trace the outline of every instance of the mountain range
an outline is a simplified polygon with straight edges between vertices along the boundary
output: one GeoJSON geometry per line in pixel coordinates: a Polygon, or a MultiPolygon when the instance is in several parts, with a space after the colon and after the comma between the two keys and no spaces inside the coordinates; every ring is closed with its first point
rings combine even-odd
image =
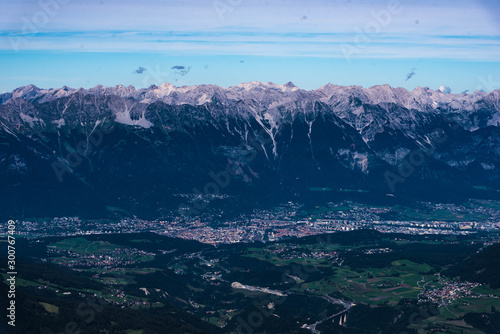
{"type": "Polygon", "coordinates": [[[419,87],[411,91],[386,85],[370,87],[325,85],[315,90],[302,90],[290,82],[281,86],[273,83],[251,82],[227,88],[211,85],[177,87],[168,83],[143,89],[120,86],[112,87],[41,89],[31,84],[0,95],[0,184],[4,199],[0,205],[1,213],[8,218],[74,215],[96,217],[121,214],[145,217],[161,217],[176,211],[197,215],[215,209],[225,211],[255,208],[289,200],[307,202],[332,201],[350,196],[371,201],[422,200],[450,201],[473,197],[500,198],[500,90],[467,94],[451,94],[419,87]]]}

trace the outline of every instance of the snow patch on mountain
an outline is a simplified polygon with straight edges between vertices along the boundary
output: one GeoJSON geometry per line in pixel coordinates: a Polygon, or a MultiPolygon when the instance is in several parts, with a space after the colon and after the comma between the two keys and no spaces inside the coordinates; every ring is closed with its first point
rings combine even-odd
{"type": "Polygon", "coordinates": [[[363,173],[367,174],[369,165],[368,164],[368,155],[365,151],[364,153],[358,152],[354,152],[353,154],[353,158],[355,161],[357,165],[361,170],[363,173]]]}
{"type": "Polygon", "coordinates": [[[495,169],[495,165],[493,164],[485,163],[481,163],[482,168],[485,170],[491,170],[495,169]]]}
{"type": "Polygon", "coordinates": [[[60,119],[52,121],[52,123],[57,125],[58,128],[60,128],[66,124],[64,118],[60,118],[60,119]]]}
{"type": "Polygon", "coordinates": [[[34,126],[36,122],[37,123],[45,124],[43,120],[36,117],[34,117],[27,115],[22,112],[19,115],[22,120],[27,123],[29,123],[30,126],[34,126]]]}

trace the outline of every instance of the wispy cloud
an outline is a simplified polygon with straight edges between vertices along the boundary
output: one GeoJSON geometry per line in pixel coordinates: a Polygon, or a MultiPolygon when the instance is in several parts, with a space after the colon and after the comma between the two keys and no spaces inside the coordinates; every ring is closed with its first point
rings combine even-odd
{"type": "Polygon", "coordinates": [[[451,88],[447,86],[443,85],[441,86],[437,89],[443,93],[443,94],[447,94],[451,93],[451,88]]]}
{"type": "Polygon", "coordinates": [[[191,68],[192,67],[188,67],[180,65],[174,65],[176,66],[172,66],[171,69],[175,70],[175,74],[182,76],[184,76],[189,73],[189,72],[191,68]]]}
{"type": "Polygon", "coordinates": [[[339,83],[369,85],[384,83],[412,88],[416,85],[438,88],[446,77],[454,91],[474,90],[479,76],[497,75],[500,56],[500,2],[496,0],[439,0],[399,1],[402,10],[382,25],[375,17],[388,8],[389,0],[354,1],[338,0],[316,0],[308,2],[301,0],[272,1],[268,0],[224,1],[228,3],[240,3],[220,18],[211,0],[152,0],[140,2],[130,0],[82,1],[67,1],[41,24],[37,20],[44,15],[43,0],[7,1],[0,14],[0,72],[3,78],[0,87],[11,87],[34,82],[53,86],[71,83],[83,86],[100,83],[143,85],[166,81],[182,84],[207,83],[237,84],[248,80],[301,81],[310,88],[335,80],[339,83]],[[347,65],[341,45],[355,45],[359,51],[351,55],[355,62],[347,65]],[[51,81],[37,80],[36,76],[57,78],[51,81]],[[358,47],[366,37],[370,40],[365,46],[358,47]],[[133,72],[124,73],[123,68],[133,72]]]}
{"type": "Polygon", "coordinates": [[[414,68],[408,73],[407,73],[405,81],[407,81],[411,79],[416,73],[415,72],[415,68],[414,68]]]}
{"type": "Polygon", "coordinates": [[[400,1],[401,14],[391,16],[388,24],[375,34],[366,33],[365,28],[376,20],[374,14],[387,10],[387,0],[377,0],[355,4],[339,0],[318,0],[306,4],[299,0],[288,0],[285,7],[281,2],[264,0],[246,1],[225,15],[221,21],[211,1],[193,0],[176,1],[172,0],[154,0],[138,3],[131,0],[96,2],[71,2],[59,8],[57,15],[49,16],[48,22],[39,28],[33,18],[38,13],[44,10],[37,0],[23,0],[3,6],[0,27],[0,51],[8,52],[13,50],[13,41],[23,38],[18,50],[37,50],[83,52],[150,52],[182,54],[232,55],[295,56],[342,57],[338,46],[343,43],[354,43],[367,34],[371,44],[355,56],[361,58],[417,58],[430,57],[444,59],[475,60],[497,60],[500,56],[500,33],[498,16],[488,14],[500,11],[500,4],[496,1],[443,0],[439,2],[428,0],[416,2],[400,1]],[[27,29],[31,25],[37,29],[27,29]]]}
{"type": "MultiPolygon", "coordinates": [[[[287,33],[252,31],[208,32],[175,31],[169,33],[154,31],[99,31],[77,32],[50,32],[23,35],[27,42],[20,45],[20,50],[29,51],[34,50],[76,52],[102,52],[167,53],[177,55],[238,55],[326,57],[339,58],[343,57],[340,46],[344,44],[354,43],[359,36],[355,33],[295,32],[291,31],[287,33]]],[[[495,61],[500,58],[500,35],[496,36],[488,35],[484,36],[478,35],[473,38],[469,36],[454,36],[384,33],[373,38],[368,46],[355,56],[359,58],[379,58],[395,59],[426,58],[468,60],[482,60],[495,61]]],[[[7,52],[12,51],[12,40],[19,36],[17,32],[5,31],[0,34],[0,51],[7,52]]]]}

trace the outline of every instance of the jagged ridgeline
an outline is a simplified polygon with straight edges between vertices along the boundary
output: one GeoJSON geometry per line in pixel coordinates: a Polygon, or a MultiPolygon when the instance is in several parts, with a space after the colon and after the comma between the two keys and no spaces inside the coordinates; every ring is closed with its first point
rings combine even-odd
{"type": "Polygon", "coordinates": [[[143,89],[120,86],[112,87],[41,89],[31,85],[0,95],[0,181],[3,197],[0,206],[2,215],[13,217],[35,217],[68,215],[99,216],[119,212],[147,217],[158,217],[185,204],[190,195],[197,194],[207,202],[199,211],[215,209],[241,210],[288,200],[307,202],[332,201],[350,196],[363,200],[433,199],[446,200],[469,197],[498,198],[500,186],[500,91],[453,95],[418,87],[413,92],[385,85],[368,88],[327,85],[312,91],[303,90],[290,83],[284,85],[252,82],[226,88],[210,85],[176,87],[168,83],[143,89]]]}

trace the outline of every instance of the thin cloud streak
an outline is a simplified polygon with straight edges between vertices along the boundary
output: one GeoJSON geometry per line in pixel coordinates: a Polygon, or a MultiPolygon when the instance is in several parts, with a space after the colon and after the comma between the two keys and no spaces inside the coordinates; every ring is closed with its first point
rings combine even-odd
{"type": "Polygon", "coordinates": [[[496,60],[500,55],[500,35],[496,39],[489,36],[477,36],[474,40],[468,37],[433,35],[429,36],[407,35],[388,35],[374,36],[367,45],[361,46],[355,42],[358,34],[292,33],[278,33],[240,32],[223,33],[203,32],[174,32],[167,34],[159,32],[102,31],[100,32],[59,32],[20,36],[14,33],[4,32],[0,34],[0,51],[9,52],[12,48],[12,40],[20,39],[19,49],[27,51],[102,52],[148,52],[184,54],[199,54],[285,56],[342,57],[341,46],[360,49],[352,57],[357,58],[383,57],[394,58],[410,58],[427,57],[441,59],[483,60],[496,60]]]}
{"type": "Polygon", "coordinates": [[[500,30],[494,16],[489,13],[500,8],[497,2],[491,1],[443,0],[439,2],[424,0],[414,3],[406,1],[395,2],[398,9],[384,19],[391,5],[387,0],[376,0],[356,5],[339,0],[317,0],[306,3],[299,0],[275,1],[262,0],[235,2],[221,17],[211,1],[193,0],[176,1],[172,0],[151,0],[144,4],[129,0],[98,2],[70,2],[57,8],[46,23],[40,26],[34,25],[33,16],[44,10],[37,0],[24,0],[4,6],[0,22],[0,51],[20,51],[107,52],[150,52],[182,54],[211,54],[236,55],[288,56],[343,57],[338,45],[343,44],[361,49],[352,58],[409,58],[428,57],[442,59],[493,60],[500,55],[500,30]],[[380,28],[374,34],[366,29],[374,24],[380,28]],[[369,44],[360,48],[357,41],[367,39],[369,44]],[[36,30],[27,28],[29,20],[36,30]],[[302,19],[307,10],[307,20],[302,19]]]}

